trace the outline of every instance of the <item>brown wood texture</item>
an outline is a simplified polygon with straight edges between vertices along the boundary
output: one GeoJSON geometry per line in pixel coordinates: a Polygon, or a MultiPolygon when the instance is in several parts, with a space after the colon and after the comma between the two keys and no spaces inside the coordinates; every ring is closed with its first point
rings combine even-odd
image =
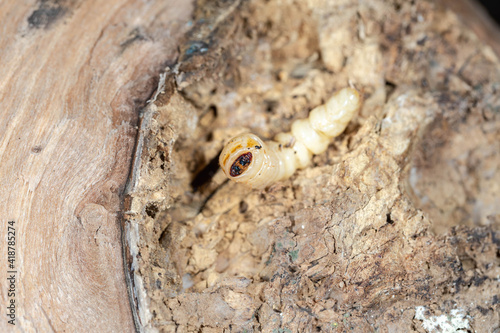
{"type": "Polygon", "coordinates": [[[496,331],[500,325],[498,314],[500,264],[498,260],[500,215],[500,103],[499,92],[500,62],[490,47],[447,7],[432,0],[406,1],[292,0],[197,1],[192,27],[179,47],[178,63],[170,65],[156,98],[142,113],[131,180],[127,186],[124,220],[135,303],[140,330],[167,332],[364,332],[496,331]],[[365,104],[343,134],[333,140],[326,153],[314,156],[311,166],[263,190],[252,190],[225,179],[216,162],[223,146],[233,135],[251,131],[266,139],[290,130],[291,123],[328,99],[337,90],[351,84],[361,91],[365,104]]]}
{"type": "Polygon", "coordinates": [[[471,30],[488,45],[494,50],[497,55],[500,55],[500,29],[497,23],[490,16],[487,11],[479,2],[471,0],[440,0],[444,5],[454,11],[471,30]]]}
{"type": "Polygon", "coordinates": [[[192,1],[130,1],[124,0],[102,1],[16,1],[0,1],[0,122],[0,207],[2,264],[0,268],[0,302],[2,309],[0,332],[39,332],[132,332],[134,327],[124,274],[119,219],[121,207],[121,197],[129,171],[137,130],[138,113],[156,87],[159,73],[165,64],[175,62],[177,39],[185,32],[192,8],[192,1]],[[12,299],[7,293],[7,245],[6,241],[8,221],[15,221],[16,236],[14,269],[16,273],[15,290],[16,319],[15,326],[9,324],[5,314],[8,302],[12,299]]]}

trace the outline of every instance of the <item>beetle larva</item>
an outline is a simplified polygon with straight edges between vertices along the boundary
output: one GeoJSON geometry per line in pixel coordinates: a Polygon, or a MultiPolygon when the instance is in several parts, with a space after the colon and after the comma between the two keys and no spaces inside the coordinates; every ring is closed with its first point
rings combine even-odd
{"type": "Polygon", "coordinates": [[[222,151],[219,160],[222,169],[227,177],[236,182],[246,184],[254,188],[262,189],[277,181],[290,177],[296,170],[305,168],[311,161],[312,155],[325,152],[331,139],[341,134],[361,106],[362,102],[359,92],[353,88],[344,88],[333,95],[326,103],[315,108],[311,111],[308,118],[296,120],[292,124],[291,132],[276,134],[274,141],[264,141],[254,134],[247,133],[236,136],[229,141],[222,151]]]}

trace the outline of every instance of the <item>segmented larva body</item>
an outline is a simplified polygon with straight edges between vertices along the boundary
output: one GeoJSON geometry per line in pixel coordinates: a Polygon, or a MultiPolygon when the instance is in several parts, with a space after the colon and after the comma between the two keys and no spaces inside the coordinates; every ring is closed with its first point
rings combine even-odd
{"type": "Polygon", "coordinates": [[[313,154],[320,154],[326,151],[331,139],[341,134],[361,106],[362,102],[359,92],[352,88],[344,88],[333,95],[326,103],[315,108],[311,111],[308,118],[294,121],[290,133],[278,133],[272,141],[264,141],[254,134],[248,133],[239,135],[231,139],[222,150],[219,161],[221,167],[227,177],[236,182],[245,184],[255,188],[262,189],[277,181],[288,178],[298,169],[303,169],[309,165],[313,154]]]}

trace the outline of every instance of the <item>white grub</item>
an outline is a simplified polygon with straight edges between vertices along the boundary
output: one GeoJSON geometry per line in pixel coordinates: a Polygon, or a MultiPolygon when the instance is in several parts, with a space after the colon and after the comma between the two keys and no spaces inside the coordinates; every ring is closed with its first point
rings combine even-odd
{"type": "Polygon", "coordinates": [[[276,135],[274,141],[264,141],[254,134],[247,133],[236,136],[229,141],[224,148],[219,158],[220,165],[226,176],[233,181],[247,185],[253,188],[262,189],[280,180],[288,178],[298,169],[303,169],[309,165],[313,154],[320,154],[326,151],[331,139],[341,134],[345,129],[350,121],[360,108],[362,103],[361,95],[355,88],[344,88],[333,95],[326,103],[315,108],[311,111],[308,118],[296,120],[292,125],[291,132],[287,133],[280,133],[276,135]]]}

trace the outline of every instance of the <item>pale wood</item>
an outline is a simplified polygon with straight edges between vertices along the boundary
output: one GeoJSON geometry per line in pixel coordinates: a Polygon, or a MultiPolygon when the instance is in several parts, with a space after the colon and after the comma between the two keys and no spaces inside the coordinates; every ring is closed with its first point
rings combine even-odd
{"type": "Polygon", "coordinates": [[[135,330],[125,281],[119,224],[121,197],[127,178],[137,130],[138,111],[153,91],[160,71],[166,63],[175,61],[177,40],[185,31],[192,7],[191,1],[161,1],[93,0],[82,2],[35,1],[23,2],[9,0],[0,2],[0,169],[0,203],[2,264],[0,268],[2,317],[0,331],[35,332],[130,332],[135,330]],[[8,219],[16,221],[16,268],[17,272],[16,291],[17,318],[15,327],[7,323],[5,309],[8,299],[6,289],[7,255],[6,240],[8,219]]]}

